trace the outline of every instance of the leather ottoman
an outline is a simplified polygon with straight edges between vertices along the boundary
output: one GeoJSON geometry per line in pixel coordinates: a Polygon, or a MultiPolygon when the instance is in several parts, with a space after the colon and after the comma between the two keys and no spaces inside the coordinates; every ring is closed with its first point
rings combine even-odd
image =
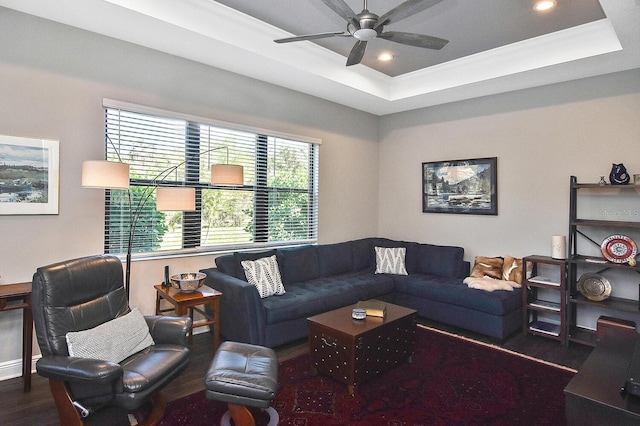
{"type": "Polygon", "coordinates": [[[223,342],[216,353],[206,376],[205,382],[207,398],[228,403],[229,410],[223,417],[221,424],[228,424],[229,416],[233,419],[236,426],[255,425],[253,417],[247,407],[256,407],[268,410],[271,417],[269,425],[277,425],[279,418],[278,413],[269,405],[275,397],[277,388],[278,364],[276,354],[272,349],[243,343],[231,342],[223,342]]]}

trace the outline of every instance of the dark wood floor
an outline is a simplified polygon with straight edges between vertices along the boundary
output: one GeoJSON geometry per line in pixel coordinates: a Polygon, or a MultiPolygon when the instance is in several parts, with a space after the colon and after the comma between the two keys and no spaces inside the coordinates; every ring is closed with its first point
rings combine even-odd
{"type": "MultiPolygon", "coordinates": [[[[57,412],[51,396],[47,380],[35,374],[32,377],[32,389],[30,393],[22,393],[22,378],[0,381],[0,394],[4,400],[0,412],[0,425],[6,426],[17,425],[37,425],[41,426],[58,425],[57,412]]],[[[429,321],[421,321],[421,323],[478,340],[498,345],[511,350],[578,370],[593,348],[576,344],[565,347],[552,340],[530,335],[525,337],[520,333],[516,333],[503,342],[497,342],[480,335],[429,321]]],[[[213,355],[211,334],[205,333],[194,336],[190,365],[185,372],[170,384],[164,391],[167,400],[171,401],[204,389],[204,378],[213,355]]],[[[306,341],[301,341],[277,349],[278,356],[281,361],[300,355],[306,351],[306,341]]]]}

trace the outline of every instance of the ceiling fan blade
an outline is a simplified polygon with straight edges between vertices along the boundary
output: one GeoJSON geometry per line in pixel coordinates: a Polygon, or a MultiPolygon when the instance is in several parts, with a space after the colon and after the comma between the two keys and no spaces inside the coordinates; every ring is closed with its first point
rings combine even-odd
{"type": "Polygon", "coordinates": [[[291,37],[279,39],[274,40],[274,42],[279,43],[285,43],[301,41],[312,40],[337,36],[350,36],[350,34],[342,32],[327,32],[325,33],[321,33],[291,37]]]}
{"type": "Polygon", "coordinates": [[[389,31],[379,34],[377,38],[381,38],[398,43],[418,47],[439,50],[443,48],[448,42],[448,40],[426,35],[411,33],[389,31]]]}
{"type": "Polygon", "coordinates": [[[321,1],[344,19],[349,20],[353,18],[357,15],[343,0],[323,0],[321,1]]]}
{"type": "Polygon", "coordinates": [[[360,29],[360,26],[358,20],[354,18],[357,14],[342,0],[322,0],[323,3],[344,19],[352,24],[356,29],[360,29]]]}
{"type": "Polygon", "coordinates": [[[380,16],[374,28],[394,22],[394,23],[433,6],[443,1],[444,0],[407,0],[388,12],[380,16]]]}
{"type": "Polygon", "coordinates": [[[351,51],[347,60],[346,66],[350,66],[355,65],[360,63],[364,55],[367,44],[367,41],[357,41],[351,51]]]}

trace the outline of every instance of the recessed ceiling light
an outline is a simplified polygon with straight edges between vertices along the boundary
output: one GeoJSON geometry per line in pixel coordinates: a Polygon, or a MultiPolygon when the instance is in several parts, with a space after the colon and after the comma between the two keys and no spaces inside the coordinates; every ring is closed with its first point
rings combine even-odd
{"type": "Polygon", "coordinates": [[[379,61],[385,61],[383,62],[389,61],[393,59],[393,55],[390,53],[386,52],[379,55],[378,58],[379,61]]]}
{"type": "Polygon", "coordinates": [[[557,0],[540,0],[535,3],[534,8],[535,11],[542,12],[547,11],[554,8],[557,4],[557,0]]]}

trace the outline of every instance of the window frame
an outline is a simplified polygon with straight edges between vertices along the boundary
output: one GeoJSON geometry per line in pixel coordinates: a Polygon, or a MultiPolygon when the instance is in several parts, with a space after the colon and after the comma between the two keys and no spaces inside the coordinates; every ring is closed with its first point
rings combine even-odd
{"type": "MultiPolygon", "coordinates": [[[[105,158],[109,158],[110,144],[117,153],[116,143],[110,141],[107,135],[109,131],[107,114],[110,109],[174,120],[183,120],[187,122],[186,131],[200,131],[201,126],[210,126],[234,132],[248,132],[256,135],[255,183],[234,187],[221,187],[200,181],[200,155],[203,151],[199,145],[201,138],[185,137],[185,157],[188,163],[192,160],[196,164],[185,164],[184,181],[169,178],[162,181],[160,186],[180,186],[185,185],[196,189],[196,212],[183,212],[182,241],[180,249],[137,251],[132,253],[135,259],[148,258],[175,257],[198,254],[206,254],[273,247],[292,246],[317,243],[318,233],[318,223],[319,147],[322,141],[318,139],[272,131],[195,116],[117,101],[104,98],[103,105],[105,116],[105,158]],[[254,208],[251,222],[253,226],[251,242],[237,243],[223,243],[201,246],[201,235],[204,225],[202,219],[202,191],[208,189],[220,189],[236,191],[251,191],[254,208]],[[289,141],[309,144],[308,151],[308,175],[309,185],[308,189],[269,187],[267,176],[258,176],[266,172],[260,168],[266,165],[270,155],[267,147],[269,138],[283,139],[289,141]],[[269,195],[282,191],[308,194],[307,225],[299,229],[307,233],[307,238],[277,241],[269,241],[269,195]],[[198,147],[189,145],[197,140],[198,147]],[[264,150],[258,146],[265,143],[264,150]]],[[[105,253],[124,254],[123,252],[110,249],[110,200],[110,191],[105,192],[105,228],[104,247],[105,253]]],[[[153,179],[143,179],[130,177],[130,186],[146,188],[153,183],[153,179]]],[[[126,245],[126,237],[118,239],[120,249],[126,245]]]]}

